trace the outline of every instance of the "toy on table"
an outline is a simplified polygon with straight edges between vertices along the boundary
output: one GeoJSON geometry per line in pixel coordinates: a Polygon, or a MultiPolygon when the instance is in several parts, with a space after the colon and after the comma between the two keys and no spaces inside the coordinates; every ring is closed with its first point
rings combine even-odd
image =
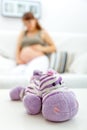
{"type": "Polygon", "coordinates": [[[11,90],[10,95],[11,99],[14,100],[20,100],[22,98],[25,108],[28,114],[37,114],[42,111],[42,114],[44,118],[50,121],[59,122],[68,120],[72,118],[77,114],[78,110],[78,101],[76,99],[75,94],[66,87],[63,82],[62,78],[58,73],[53,70],[49,70],[45,73],[43,73],[39,71],[35,71],[28,87],[26,88],[18,87],[11,90]]]}
{"type": "Polygon", "coordinates": [[[10,92],[10,96],[11,100],[17,101],[18,100],[23,100],[24,105],[28,114],[36,114],[40,112],[41,110],[42,103],[41,99],[41,95],[40,97],[38,92],[39,88],[39,79],[42,73],[41,71],[34,71],[33,76],[32,76],[29,84],[28,87],[24,88],[25,87],[19,87],[21,86],[12,89],[10,92]]]}

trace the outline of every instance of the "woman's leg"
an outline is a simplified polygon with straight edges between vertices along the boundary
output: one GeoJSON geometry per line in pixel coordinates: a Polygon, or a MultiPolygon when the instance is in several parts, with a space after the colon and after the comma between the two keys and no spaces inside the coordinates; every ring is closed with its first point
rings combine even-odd
{"type": "Polygon", "coordinates": [[[47,56],[43,55],[43,56],[38,57],[34,59],[30,62],[28,63],[25,71],[25,75],[29,78],[27,79],[30,79],[32,75],[34,70],[39,70],[44,72],[47,71],[47,70],[49,66],[49,60],[47,56]]]}
{"type": "Polygon", "coordinates": [[[30,62],[29,63],[16,66],[11,72],[10,75],[17,76],[22,76],[20,77],[24,76],[28,78],[28,80],[30,80],[33,74],[34,69],[35,70],[39,70],[44,72],[47,71],[47,70],[49,66],[49,61],[48,57],[44,55],[45,56],[41,56],[34,59],[30,62]]]}

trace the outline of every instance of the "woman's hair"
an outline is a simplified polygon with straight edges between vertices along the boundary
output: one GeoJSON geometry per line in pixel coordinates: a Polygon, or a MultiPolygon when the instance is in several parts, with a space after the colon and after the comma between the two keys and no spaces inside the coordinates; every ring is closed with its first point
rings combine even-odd
{"type": "Polygon", "coordinates": [[[38,30],[42,30],[42,28],[39,23],[37,19],[38,18],[34,18],[36,17],[30,12],[28,12],[24,14],[22,18],[22,20],[24,20],[28,21],[34,19],[36,20],[36,27],[38,30]]]}

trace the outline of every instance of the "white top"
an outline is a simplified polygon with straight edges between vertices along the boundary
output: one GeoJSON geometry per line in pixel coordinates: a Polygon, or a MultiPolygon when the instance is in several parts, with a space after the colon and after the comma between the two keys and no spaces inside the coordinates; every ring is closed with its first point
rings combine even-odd
{"type": "Polygon", "coordinates": [[[61,123],[54,123],[47,121],[43,118],[41,114],[35,116],[33,115],[27,115],[24,107],[22,103],[23,102],[16,102],[10,101],[9,94],[9,90],[5,90],[1,89],[0,92],[0,130],[87,130],[87,99],[87,89],[75,89],[73,90],[76,94],[78,98],[80,106],[79,111],[76,117],[69,121],[61,123]]]}

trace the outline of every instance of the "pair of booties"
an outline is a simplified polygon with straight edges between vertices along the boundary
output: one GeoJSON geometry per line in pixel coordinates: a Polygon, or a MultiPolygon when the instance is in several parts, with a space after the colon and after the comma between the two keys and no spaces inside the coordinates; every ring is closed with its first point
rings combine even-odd
{"type": "Polygon", "coordinates": [[[78,102],[74,93],[71,91],[65,86],[61,76],[56,72],[53,70],[49,70],[45,73],[40,72],[42,71],[34,71],[33,75],[30,81],[29,86],[25,88],[21,87],[17,87],[12,89],[10,92],[10,96],[11,100],[21,100],[22,98],[23,103],[28,114],[30,114],[34,115],[40,113],[42,110],[42,114],[44,118],[50,121],[56,122],[60,122],[69,120],[75,116],[77,114],[79,105],[78,106],[78,102]]]}

